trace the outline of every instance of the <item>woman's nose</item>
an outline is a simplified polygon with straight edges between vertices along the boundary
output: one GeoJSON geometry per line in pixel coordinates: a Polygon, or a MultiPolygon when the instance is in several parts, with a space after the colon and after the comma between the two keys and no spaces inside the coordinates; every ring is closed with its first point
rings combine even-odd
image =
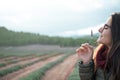
{"type": "Polygon", "coordinates": [[[101,33],[103,32],[103,27],[101,27],[101,29],[100,27],[98,31],[101,33]]]}

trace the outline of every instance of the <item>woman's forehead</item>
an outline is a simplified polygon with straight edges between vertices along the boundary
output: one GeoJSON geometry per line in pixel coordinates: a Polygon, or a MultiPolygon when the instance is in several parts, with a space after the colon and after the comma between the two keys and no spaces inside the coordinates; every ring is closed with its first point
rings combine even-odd
{"type": "Polygon", "coordinates": [[[113,24],[112,23],[112,17],[111,16],[107,19],[106,23],[109,25],[113,24]]]}

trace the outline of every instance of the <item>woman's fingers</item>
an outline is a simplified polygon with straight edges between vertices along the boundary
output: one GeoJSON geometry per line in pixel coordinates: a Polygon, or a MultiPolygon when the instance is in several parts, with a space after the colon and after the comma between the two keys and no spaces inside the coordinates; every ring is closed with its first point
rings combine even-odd
{"type": "Polygon", "coordinates": [[[87,43],[88,51],[92,52],[91,51],[93,52],[93,46],[92,46],[88,44],[87,43]]]}
{"type": "Polygon", "coordinates": [[[87,43],[84,44],[83,44],[76,50],[78,57],[78,59],[82,60],[84,63],[88,62],[92,59],[93,53],[93,47],[87,43]]]}
{"type": "Polygon", "coordinates": [[[76,51],[78,53],[84,50],[84,48],[83,47],[79,47],[76,51]]]}
{"type": "Polygon", "coordinates": [[[76,52],[93,52],[93,47],[87,43],[85,43],[81,45],[80,48],[77,49],[76,52]]]}

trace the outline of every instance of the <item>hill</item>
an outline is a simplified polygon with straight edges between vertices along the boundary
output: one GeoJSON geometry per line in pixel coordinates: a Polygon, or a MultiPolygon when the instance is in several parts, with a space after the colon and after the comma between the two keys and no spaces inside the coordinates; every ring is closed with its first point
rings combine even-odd
{"type": "Polygon", "coordinates": [[[33,33],[23,32],[17,32],[9,30],[2,26],[0,28],[0,46],[17,46],[24,45],[35,44],[52,45],[67,46],[78,46],[83,43],[88,42],[94,45],[95,45],[95,43],[97,38],[95,35],[92,39],[88,36],[80,37],[76,38],[70,37],[65,37],[55,36],[51,37],[46,35],[42,35],[33,33]]]}

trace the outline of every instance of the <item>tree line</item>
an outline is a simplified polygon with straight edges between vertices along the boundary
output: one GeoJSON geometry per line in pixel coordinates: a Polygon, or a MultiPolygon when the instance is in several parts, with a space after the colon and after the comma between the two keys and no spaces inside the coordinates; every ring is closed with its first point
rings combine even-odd
{"type": "Polygon", "coordinates": [[[78,46],[82,44],[83,43],[88,42],[93,45],[96,45],[96,41],[97,37],[95,35],[92,39],[92,41],[90,36],[86,36],[77,38],[67,37],[54,36],[50,37],[51,36],[37,34],[33,33],[25,32],[17,32],[9,30],[4,27],[0,27],[0,46],[18,46],[22,45],[35,44],[51,45],[67,46],[78,46]]]}

